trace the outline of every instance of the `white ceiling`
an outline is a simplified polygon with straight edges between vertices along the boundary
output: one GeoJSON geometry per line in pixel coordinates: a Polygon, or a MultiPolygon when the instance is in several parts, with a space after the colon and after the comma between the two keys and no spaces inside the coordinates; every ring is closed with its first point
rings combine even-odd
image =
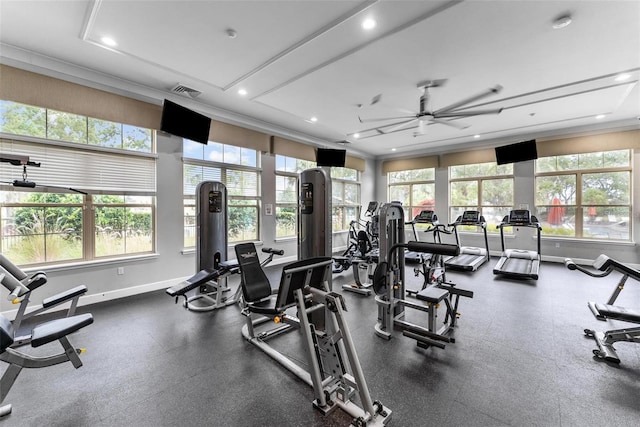
{"type": "Polygon", "coordinates": [[[270,1],[58,1],[0,0],[0,61],[5,64],[111,90],[158,104],[167,98],[220,120],[328,147],[347,139],[346,149],[370,157],[408,156],[417,153],[436,153],[473,146],[486,146],[531,139],[609,129],[640,129],[640,1],[328,1],[324,0],[270,1]],[[501,84],[503,91],[476,102],[484,108],[503,108],[502,113],[454,120],[468,127],[462,130],[440,124],[428,124],[424,135],[415,136],[416,126],[382,134],[374,128],[398,122],[362,123],[357,118],[402,116],[419,112],[419,81],[447,79],[445,85],[430,89],[430,108],[436,110],[501,84]],[[170,92],[178,83],[201,92],[196,99],[170,92]],[[568,13],[574,21],[564,29],[552,29],[553,20],[568,13]],[[107,34],[117,41],[117,47],[107,50],[99,40],[107,34]],[[369,16],[378,21],[374,30],[364,31],[360,23],[369,16]],[[622,71],[632,75],[624,82],[614,80],[622,71]],[[242,98],[236,91],[244,87],[249,93],[242,98]],[[238,34],[233,39],[226,34],[230,28],[238,34]],[[382,94],[380,102],[370,105],[377,94],[382,94]]]}

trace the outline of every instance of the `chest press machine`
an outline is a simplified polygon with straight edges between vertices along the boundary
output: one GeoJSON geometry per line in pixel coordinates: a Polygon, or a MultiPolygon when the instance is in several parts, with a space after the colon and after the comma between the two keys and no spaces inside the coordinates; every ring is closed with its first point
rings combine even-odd
{"type": "Polygon", "coordinates": [[[329,291],[328,285],[332,272],[332,260],[328,257],[317,257],[290,263],[283,268],[280,285],[275,295],[272,291],[271,286],[263,270],[254,243],[236,245],[235,249],[240,268],[243,297],[242,311],[247,320],[242,330],[243,337],[264,352],[313,388],[314,392],[313,406],[327,416],[338,407],[354,418],[352,425],[361,426],[384,426],[391,420],[391,410],[371,398],[344,314],[346,307],[341,295],[329,291]],[[268,343],[269,339],[291,331],[300,333],[307,360],[306,369],[268,343]],[[273,320],[277,325],[269,329],[264,325],[273,320]],[[298,310],[295,316],[286,311],[294,307],[298,310]],[[360,406],[353,400],[357,393],[360,402],[360,406]]]}
{"type": "MultiPolygon", "coordinates": [[[[623,274],[606,304],[602,304],[594,302],[588,302],[588,307],[596,318],[601,321],[618,320],[631,323],[640,324],[640,311],[629,309],[614,304],[616,300],[624,288],[626,281],[630,277],[640,282],[640,272],[611,258],[602,253],[592,264],[593,270],[578,265],[569,258],[565,259],[565,266],[570,270],[577,270],[592,277],[600,278],[605,277],[614,271],[623,274]]],[[[584,329],[585,336],[595,339],[598,348],[593,350],[594,355],[599,358],[614,363],[621,363],[613,344],[620,342],[640,343],[640,327],[603,331],[584,329]]]]}
{"type": "Polygon", "coordinates": [[[404,243],[404,213],[400,204],[391,202],[382,206],[380,213],[380,260],[374,274],[374,290],[377,295],[375,299],[378,307],[378,318],[375,327],[376,336],[386,339],[391,339],[395,327],[401,329],[403,335],[416,340],[419,347],[426,348],[433,346],[444,349],[446,343],[454,343],[455,339],[449,335],[455,326],[458,315],[457,311],[460,297],[473,298],[473,292],[458,288],[449,283],[440,283],[426,287],[415,294],[418,302],[406,299],[405,278],[404,249],[420,253],[429,253],[439,256],[455,256],[459,254],[459,246],[439,243],[417,242],[404,243]],[[427,327],[406,320],[406,308],[427,312],[427,327]],[[445,321],[439,328],[436,321],[438,310],[444,304],[445,321]]]}

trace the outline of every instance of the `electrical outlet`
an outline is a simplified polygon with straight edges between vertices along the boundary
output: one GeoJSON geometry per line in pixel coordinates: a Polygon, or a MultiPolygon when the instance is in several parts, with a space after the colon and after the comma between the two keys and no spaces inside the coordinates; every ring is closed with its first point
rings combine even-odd
{"type": "Polygon", "coordinates": [[[117,270],[117,274],[119,275],[123,275],[124,273],[124,267],[118,267],[117,270]]]}
{"type": "Polygon", "coordinates": [[[555,243],[555,247],[558,248],[560,248],[560,243],[555,243]]]}

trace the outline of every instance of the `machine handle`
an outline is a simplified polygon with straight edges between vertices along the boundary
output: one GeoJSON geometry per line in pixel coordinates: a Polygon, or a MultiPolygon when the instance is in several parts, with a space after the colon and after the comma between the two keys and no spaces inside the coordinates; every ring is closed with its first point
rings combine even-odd
{"type": "Polygon", "coordinates": [[[281,256],[284,255],[284,250],[271,248],[262,248],[262,252],[265,253],[273,254],[281,256]]]}

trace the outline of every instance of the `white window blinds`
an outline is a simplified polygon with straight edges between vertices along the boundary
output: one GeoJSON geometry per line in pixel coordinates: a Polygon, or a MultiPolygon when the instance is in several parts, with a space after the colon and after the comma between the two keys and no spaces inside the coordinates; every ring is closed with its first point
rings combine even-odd
{"type": "MultiPolygon", "coordinates": [[[[154,195],[156,191],[156,156],[131,152],[118,153],[113,150],[96,149],[82,146],[72,147],[62,145],[0,138],[0,153],[28,156],[31,161],[41,163],[41,167],[27,167],[28,179],[39,184],[74,188],[92,193],[114,193],[123,194],[154,195]]],[[[0,166],[0,180],[6,182],[22,179],[22,168],[2,162],[0,166]]]]}

